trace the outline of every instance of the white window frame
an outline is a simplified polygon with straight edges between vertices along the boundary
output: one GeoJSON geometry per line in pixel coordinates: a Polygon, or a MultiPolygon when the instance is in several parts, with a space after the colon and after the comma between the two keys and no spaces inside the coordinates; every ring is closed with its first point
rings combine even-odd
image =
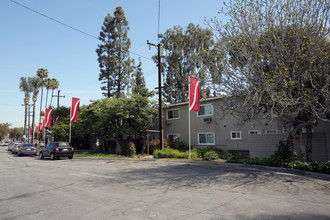
{"type": "Polygon", "coordinates": [[[248,133],[250,135],[258,135],[262,134],[261,130],[249,130],[248,133]]]}
{"type": "MultiPolygon", "coordinates": [[[[198,135],[198,145],[215,145],[215,137],[215,133],[213,132],[199,132],[198,135]],[[212,134],[213,136],[213,140],[214,142],[212,143],[200,143],[200,135],[202,134],[206,134],[204,135],[212,134]]],[[[206,136],[206,140],[207,142],[207,138],[206,136]]]]}
{"type": "Polygon", "coordinates": [[[242,138],[242,132],[240,131],[230,131],[230,139],[233,140],[241,140],[242,138]],[[237,138],[233,138],[232,135],[234,133],[239,134],[239,138],[235,137],[237,138]]]}
{"type": "Polygon", "coordinates": [[[212,108],[212,113],[211,114],[199,115],[199,112],[197,112],[197,117],[204,117],[213,116],[214,115],[214,111],[213,104],[203,104],[205,105],[200,105],[200,107],[204,106],[202,107],[207,106],[211,106],[212,108]]]}
{"type": "Polygon", "coordinates": [[[170,140],[169,136],[172,135],[177,137],[172,138],[174,139],[172,140],[180,138],[180,133],[169,133],[168,135],[167,133],[167,138],[170,140]]]}
{"type": "Polygon", "coordinates": [[[278,134],[278,130],[276,129],[267,129],[266,131],[265,129],[265,134],[269,135],[273,135],[278,134]],[[272,133],[267,133],[270,132],[272,133]],[[274,132],[276,133],[273,133],[274,132]]]}
{"type": "Polygon", "coordinates": [[[167,120],[175,120],[180,119],[180,109],[178,108],[176,109],[171,109],[167,110],[167,120]],[[169,118],[168,112],[170,111],[174,111],[177,110],[178,112],[178,118],[169,118]]]}

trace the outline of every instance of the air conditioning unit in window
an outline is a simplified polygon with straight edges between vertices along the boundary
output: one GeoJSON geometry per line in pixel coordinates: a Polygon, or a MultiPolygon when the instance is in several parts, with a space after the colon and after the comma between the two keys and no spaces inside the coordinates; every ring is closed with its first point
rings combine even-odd
{"type": "Polygon", "coordinates": [[[213,120],[209,117],[205,118],[204,117],[204,122],[207,123],[211,123],[211,120],[213,120]]]}

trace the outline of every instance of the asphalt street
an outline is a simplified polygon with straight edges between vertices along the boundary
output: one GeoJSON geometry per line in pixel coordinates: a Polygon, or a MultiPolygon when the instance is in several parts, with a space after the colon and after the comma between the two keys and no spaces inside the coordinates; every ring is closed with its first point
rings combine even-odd
{"type": "Polygon", "coordinates": [[[33,219],[87,219],[187,219],[191,220],[204,219],[277,219],[292,219],[296,220],[309,219],[330,219],[330,176],[326,175],[276,168],[198,161],[187,161],[140,159],[79,159],[41,160],[37,157],[20,157],[14,156],[6,151],[6,147],[0,147],[0,220],[19,219],[26,220],[33,219]]]}

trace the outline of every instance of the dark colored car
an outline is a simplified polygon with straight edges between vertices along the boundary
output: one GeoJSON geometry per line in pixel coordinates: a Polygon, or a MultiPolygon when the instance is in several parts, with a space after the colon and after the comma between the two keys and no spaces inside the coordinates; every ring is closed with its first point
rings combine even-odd
{"type": "Polygon", "coordinates": [[[23,155],[27,155],[36,156],[37,152],[37,149],[35,145],[33,144],[22,144],[19,148],[17,152],[18,157],[19,156],[23,155]]]}
{"type": "Polygon", "coordinates": [[[50,157],[50,159],[54,160],[59,158],[62,157],[67,157],[70,159],[72,159],[74,154],[73,147],[72,148],[68,142],[52,142],[48,144],[47,145],[47,146],[43,148],[42,149],[39,154],[39,158],[42,159],[45,157],[50,157]]]}

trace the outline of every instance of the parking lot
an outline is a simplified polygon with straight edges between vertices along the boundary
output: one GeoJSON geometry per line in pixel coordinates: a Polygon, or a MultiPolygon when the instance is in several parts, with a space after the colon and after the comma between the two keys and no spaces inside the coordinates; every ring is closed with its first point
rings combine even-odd
{"type": "Polygon", "coordinates": [[[307,172],[293,171],[276,168],[266,168],[254,166],[208,162],[142,159],[78,159],[80,158],[53,160],[47,159],[41,160],[37,157],[26,156],[18,157],[7,152],[6,147],[0,147],[0,219],[151,219],[300,219],[330,219],[330,175],[315,174],[307,172]]]}

